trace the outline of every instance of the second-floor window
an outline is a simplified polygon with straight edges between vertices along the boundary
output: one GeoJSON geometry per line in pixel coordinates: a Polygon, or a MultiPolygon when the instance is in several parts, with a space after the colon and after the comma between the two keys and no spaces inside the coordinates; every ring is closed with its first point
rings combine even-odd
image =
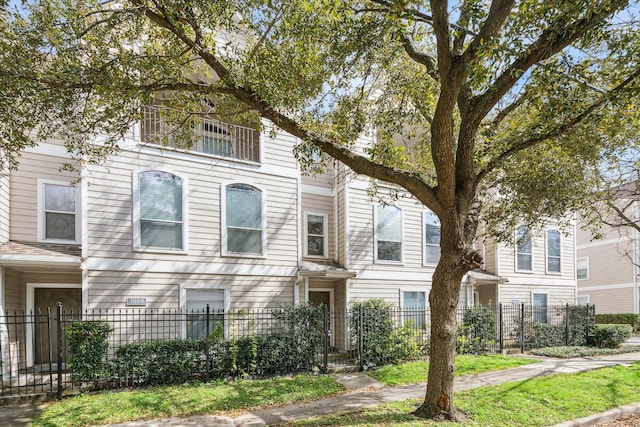
{"type": "Polygon", "coordinates": [[[185,246],[183,188],[183,180],[179,177],[170,173],[161,171],[146,171],[138,174],[139,222],[139,241],[136,246],[140,248],[150,248],[170,250],[184,250],[185,246]]]}
{"type": "Polygon", "coordinates": [[[40,185],[41,197],[40,201],[41,205],[41,213],[39,239],[49,241],[79,242],[79,220],[77,196],[77,187],[64,183],[43,182],[40,185]]]}
{"type": "Polygon", "coordinates": [[[386,206],[378,205],[375,209],[375,259],[381,261],[387,261],[402,262],[402,212],[399,208],[392,206],[386,206]]]}
{"type": "Polygon", "coordinates": [[[225,186],[225,211],[223,227],[223,254],[258,255],[264,255],[264,248],[265,240],[264,236],[263,193],[260,189],[247,184],[236,183],[225,186]]]}
{"type": "Polygon", "coordinates": [[[554,273],[561,273],[561,235],[559,231],[551,229],[547,231],[547,272],[554,273]]]}
{"type": "Polygon", "coordinates": [[[315,257],[327,257],[327,216],[322,214],[306,214],[306,256],[315,257]]]}
{"type": "Polygon", "coordinates": [[[532,241],[530,230],[527,226],[519,226],[516,231],[516,270],[521,271],[532,271],[533,267],[532,241]]]}
{"type": "Polygon", "coordinates": [[[425,242],[424,264],[430,265],[434,265],[438,263],[440,259],[441,251],[440,247],[441,229],[440,221],[436,214],[430,211],[424,211],[424,234],[425,242]]]}

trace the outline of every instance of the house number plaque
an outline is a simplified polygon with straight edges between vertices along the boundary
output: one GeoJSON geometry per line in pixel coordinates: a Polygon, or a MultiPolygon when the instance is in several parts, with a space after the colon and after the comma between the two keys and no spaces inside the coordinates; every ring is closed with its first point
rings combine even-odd
{"type": "Polygon", "coordinates": [[[146,298],[127,298],[126,301],[126,305],[129,306],[144,306],[148,303],[147,302],[146,298]]]}

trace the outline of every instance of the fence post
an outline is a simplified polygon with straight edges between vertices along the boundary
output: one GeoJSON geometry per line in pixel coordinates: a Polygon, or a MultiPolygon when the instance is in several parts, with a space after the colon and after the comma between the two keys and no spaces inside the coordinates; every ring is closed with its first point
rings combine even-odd
{"type": "Polygon", "coordinates": [[[363,340],[364,340],[363,325],[364,325],[363,318],[363,310],[359,308],[358,313],[358,361],[360,370],[363,370],[363,349],[364,345],[363,340]]]}
{"type": "Polygon", "coordinates": [[[205,323],[206,327],[205,332],[205,382],[209,384],[210,378],[209,379],[210,364],[210,340],[209,336],[210,324],[210,308],[209,304],[206,304],[206,318],[205,323]]]}
{"type": "Polygon", "coordinates": [[[62,377],[62,315],[62,302],[58,302],[56,305],[57,323],[56,331],[57,347],[57,399],[61,401],[63,396],[62,377]]]}
{"type": "Polygon", "coordinates": [[[568,346],[569,344],[570,321],[569,315],[570,313],[569,303],[566,304],[565,321],[565,346],[568,346]]]}
{"type": "Polygon", "coordinates": [[[524,353],[525,349],[525,307],[524,303],[521,303],[520,323],[521,335],[521,353],[524,353]]]}
{"type": "Polygon", "coordinates": [[[324,329],[323,338],[324,338],[323,343],[323,373],[328,373],[328,355],[329,327],[328,308],[326,304],[323,304],[323,331],[324,329]]]}
{"type": "Polygon", "coordinates": [[[498,307],[499,309],[498,317],[499,321],[499,344],[500,352],[501,354],[504,350],[503,327],[503,310],[502,303],[499,303],[498,307]]]}

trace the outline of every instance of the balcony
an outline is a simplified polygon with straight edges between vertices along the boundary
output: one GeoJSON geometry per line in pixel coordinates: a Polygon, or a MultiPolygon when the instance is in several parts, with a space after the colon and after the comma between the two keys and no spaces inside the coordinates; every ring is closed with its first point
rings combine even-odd
{"type": "Polygon", "coordinates": [[[194,136],[185,139],[190,140],[188,144],[178,142],[177,138],[172,130],[173,126],[164,119],[162,108],[151,106],[145,106],[141,126],[141,140],[145,143],[156,144],[229,159],[253,162],[260,162],[260,152],[259,133],[256,129],[222,122],[212,118],[204,117],[200,118],[199,122],[193,126],[194,136]]]}

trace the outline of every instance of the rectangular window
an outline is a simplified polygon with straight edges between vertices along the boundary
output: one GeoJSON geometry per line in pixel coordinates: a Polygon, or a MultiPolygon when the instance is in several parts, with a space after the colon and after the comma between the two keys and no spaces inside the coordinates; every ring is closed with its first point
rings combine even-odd
{"type": "Polygon", "coordinates": [[[588,279],[589,277],[589,260],[588,256],[583,258],[578,258],[576,261],[576,278],[579,280],[588,279]]]}
{"type": "Polygon", "coordinates": [[[405,323],[412,328],[420,329],[424,329],[426,325],[426,293],[422,291],[402,291],[402,309],[404,312],[405,323]]]}
{"type": "Polygon", "coordinates": [[[224,223],[226,227],[226,238],[224,242],[223,253],[263,255],[264,234],[263,219],[263,192],[257,188],[246,184],[231,184],[226,187],[225,212],[224,223]]]}
{"type": "Polygon", "coordinates": [[[426,211],[424,214],[424,233],[425,243],[424,264],[431,265],[436,265],[439,261],[441,253],[440,245],[441,231],[440,221],[436,214],[430,211],[426,211]]]}
{"type": "Polygon", "coordinates": [[[547,272],[554,273],[561,273],[561,233],[557,230],[547,230],[547,272]]]}
{"type": "Polygon", "coordinates": [[[541,323],[547,323],[548,299],[548,295],[545,293],[532,293],[532,302],[533,318],[534,322],[541,323]]]}
{"type": "Polygon", "coordinates": [[[577,304],[580,305],[584,305],[589,304],[590,298],[589,294],[585,296],[577,296],[577,304]]]}
{"type": "Polygon", "coordinates": [[[209,334],[214,333],[222,337],[224,332],[224,290],[218,289],[186,289],[186,328],[187,338],[202,338],[209,334]],[[207,332],[207,327],[206,308],[209,304],[209,329],[207,332]]]}
{"type": "Polygon", "coordinates": [[[327,257],[327,216],[320,214],[307,214],[306,217],[306,256],[315,257],[327,257]]]}
{"type": "Polygon", "coordinates": [[[44,183],[44,236],[45,240],[55,240],[76,241],[76,188],[72,186],[44,183]]]}
{"type": "Polygon", "coordinates": [[[522,226],[517,228],[516,233],[516,270],[521,271],[533,271],[532,254],[532,243],[531,234],[528,227],[522,226]]]}
{"type": "Polygon", "coordinates": [[[183,237],[184,233],[183,226],[183,180],[179,177],[167,172],[157,171],[146,171],[138,174],[138,185],[140,244],[141,248],[177,249],[184,249],[183,237]]]}
{"type": "Polygon", "coordinates": [[[392,206],[386,206],[378,205],[375,209],[375,218],[376,222],[375,233],[376,246],[375,247],[376,252],[375,257],[376,260],[402,262],[402,212],[399,208],[392,206]]]}

